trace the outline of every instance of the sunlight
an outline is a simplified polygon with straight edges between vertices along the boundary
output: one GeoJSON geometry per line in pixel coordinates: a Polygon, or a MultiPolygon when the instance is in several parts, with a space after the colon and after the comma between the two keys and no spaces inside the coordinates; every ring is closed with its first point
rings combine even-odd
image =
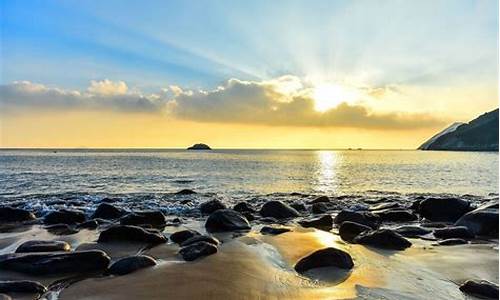
{"type": "Polygon", "coordinates": [[[347,90],[339,85],[335,84],[323,84],[314,88],[313,95],[314,100],[315,104],[315,110],[320,112],[324,112],[328,110],[336,107],[343,102],[345,102],[350,98],[351,98],[347,90]]]}
{"type": "Polygon", "coordinates": [[[337,152],[333,151],[317,151],[317,159],[319,167],[317,175],[317,184],[316,189],[324,193],[336,193],[338,186],[337,171],[341,158],[337,152]]]}

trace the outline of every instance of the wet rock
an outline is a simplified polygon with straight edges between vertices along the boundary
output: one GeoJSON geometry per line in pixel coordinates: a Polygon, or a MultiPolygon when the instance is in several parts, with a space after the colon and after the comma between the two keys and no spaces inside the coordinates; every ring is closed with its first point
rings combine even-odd
{"type": "Polygon", "coordinates": [[[339,232],[340,237],[345,241],[349,242],[353,242],[354,238],[360,234],[364,232],[366,232],[372,230],[372,228],[368,226],[361,224],[349,221],[345,221],[340,225],[339,232]]]}
{"type": "Polygon", "coordinates": [[[97,208],[96,210],[92,216],[92,218],[98,218],[111,220],[113,219],[117,219],[123,216],[126,212],[122,209],[107,203],[101,203],[97,208]]]}
{"type": "Polygon", "coordinates": [[[330,209],[330,207],[326,204],[328,203],[320,202],[312,205],[311,208],[312,213],[317,214],[322,214],[327,213],[330,209]]]}
{"type": "Polygon", "coordinates": [[[377,228],[378,226],[378,217],[368,212],[359,212],[348,210],[342,210],[342,211],[337,214],[337,215],[334,219],[334,223],[337,224],[341,224],[346,221],[348,221],[358,223],[373,228],[377,228]]]}
{"type": "Polygon", "coordinates": [[[142,228],[137,226],[127,225],[118,225],[109,228],[101,232],[98,239],[98,242],[141,242],[156,245],[154,244],[159,244],[164,243],[167,241],[166,237],[159,233],[155,232],[148,231],[142,228]]]}
{"type": "Polygon", "coordinates": [[[261,228],[260,233],[266,235],[278,235],[287,232],[292,231],[288,228],[284,227],[277,227],[265,226],[261,228]]]}
{"type": "Polygon", "coordinates": [[[295,209],[284,203],[280,201],[267,201],[262,207],[260,211],[260,214],[264,217],[270,217],[278,219],[283,219],[297,217],[301,215],[295,210],[295,209]]]}
{"type": "Polygon", "coordinates": [[[66,224],[55,224],[53,225],[45,226],[44,228],[50,233],[56,235],[69,235],[78,233],[78,230],[66,224]]]}
{"type": "Polygon", "coordinates": [[[387,209],[385,210],[373,211],[373,215],[374,214],[379,217],[380,221],[393,222],[408,222],[413,221],[418,219],[418,218],[415,214],[408,210],[396,209],[387,209]]]}
{"type": "Polygon", "coordinates": [[[458,238],[452,238],[443,240],[437,242],[437,245],[445,246],[452,245],[466,244],[468,243],[466,240],[458,238]]]}
{"type": "Polygon", "coordinates": [[[311,269],[325,267],[337,267],[343,269],[351,269],[354,265],[353,261],[351,257],[347,252],[331,247],[318,250],[307,256],[303,258],[298,261],[294,268],[298,273],[303,273],[311,269]]]}
{"type": "Polygon", "coordinates": [[[255,211],[255,209],[250,205],[246,202],[239,202],[233,207],[233,211],[234,210],[241,213],[247,212],[252,213],[256,212],[255,211]]]}
{"type": "Polygon", "coordinates": [[[249,221],[254,221],[256,218],[252,213],[248,212],[242,212],[241,214],[249,221]]]}
{"type": "Polygon", "coordinates": [[[470,204],[468,201],[456,198],[428,198],[420,202],[419,207],[419,212],[421,216],[431,221],[436,221],[455,222],[462,216],[470,210],[470,204]]]}
{"type": "Polygon", "coordinates": [[[369,210],[371,211],[375,211],[388,209],[393,208],[399,208],[400,206],[401,205],[395,202],[389,202],[387,203],[383,203],[376,205],[370,207],[369,210]]]}
{"type": "Polygon", "coordinates": [[[99,222],[95,219],[91,220],[89,220],[77,225],[76,227],[80,229],[87,229],[91,230],[93,229],[97,229],[99,225],[99,222]]]}
{"type": "Polygon", "coordinates": [[[466,226],[472,234],[480,236],[498,237],[499,231],[499,225],[498,202],[488,204],[484,205],[472,211],[467,213],[460,218],[454,225],[461,226],[466,226]]]}
{"type": "Polygon", "coordinates": [[[397,233],[391,230],[385,229],[379,229],[381,230],[376,230],[362,233],[354,238],[354,242],[360,244],[372,246],[378,248],[388,249],[395,250],[403,250],[413,245],[409,241],[397,233]]]}
{"type": "Polygon", "coordinates": [[[184,241],[180,246],[183,247],[188,246],[188,245],[200,242],[205,242],[218,246],[220,242],[219,241],[219,240],[211,236],[203,235],[196,235],[184,241]]]}
{"type": "Polygon", "coordinates": [[[461,285],[459,289],[464,293],[472,295],[490,299],[499,299],[499,290],[498,286],[490,282],[483,280],[468,280],[461,285]]]}
{"type": "Polygon", "coordinates": [[[103,271],[108,267],[110,260],[109,256],[102,251],[98,250],[64,253],[22,253],[8,254],[0,256],[0,269],[33,275],[56,275],[66,273],[78,273],[103,271]]]}
{"type": "Polygon", "coordinates": [[[196,231],[192,230],[182,230],[171,234],[169,239],[175,243],[180,244],[188,239],[201,234],[196,231]]]}
{"type": "Polygon", "coordinates": [[[120,224],[125,225],[138,225],[136,226],[145,225],[150,225],[154,227],[158,227],[166,225],[166,218],[164,214],[160,211],[139,211],[126,215],[120,219],[120,224]]]}
{"type": "Polygon", "coordinates": [[[422,222],[420,226],[427,228],[444,228],[449,226],[450,225],[449,223],[441,222],[422,222]]]}
{"type": "Polygon", "coordinates": [[[401,226],[395,229],[395,232],[405,237],[411,237],[409,238],[419,237],[428,234],[432,232],[432,230],[418,226],[408,225],[404,225],[406,226],[401,226]]]}
{"type": "Polygon", "coordinates": [[[200,212],[203,214],[209,215],[217,210],[222,209],[226,209],[226,205],[221,202],[221,201],[217,199],[213,199],[213,200],[208,201],[201,204],[200,207],[200,212]]]}
{"type": "Polygon", "coordinates": [[[40,252],[65,251],[70,251],[71,247],[67,242],[61,241],[34,240],[33,240],[22,243],[15,251],[17,253],[40,252]]]}
{"type": "Polygon", "coordinates": [[[47,292],[47,288],[39,282],[27,280],[17,280],[9,281],[11,280],[6,281],[2,280],[0,283],[0,293],[18,293],[41,294],[47,292]]]}
{"type": "Polygon", "coordinates": [[[290,207],[294,208],[295,210],[299,212],[303,212],[307,211],[307,209],[305,205],[303,204],[305,203],[299,202],[295,202],[290,204],[290,207]]]}
{"type": "Polygon", "coordinates": [[[145,268],[151,267],[157,265],[156,260],[149,256],[143,255],[139,255],[135,256],[131,256],[120,259],[111,265],[107,273],[111,275],[125,275],[136,271],[145,268]]]}
{"type": "Polygon", "coordinates": [[[205,226],[206,230],[210,232],[222,232],[227,231],[248,230],[251,228],[249,223],[247,219],[239,213],[233,210],[229,209],[221,209],[212,213],[207,219],[205,226]]]}
{"type": "Polygon", "coordinates": [[[319,218],[308,220],[303,220],[298,223],[303,227],[307,228],[311,227],[327,231],[331,231],[333,224],[333,218],[329,215],[325,215],[319,218]]]}
{"type": "Polygon", "coordinates": [[[197,194],[196,192],[190,189],[183,189],[179,191],[175,194],[182,195],[188,195],[197,194]]]}
{"type": "Polygon", "coordinates": [[[184,260],[188,261],[192,261],[202,257],[214,254],[218,251],[216,246],[212,244],[205,242],[201,241],[203,242],[199,242],[192,244],[191,244],[183,248],[179,251],[179,253],[183,258],[184,260]]]}
{"type": "Polygon", "coordinates": [[[446,239],[451,238],[472,238],[473,236],[470,232],[467,227],[463,226],[455,226],[451,227],[448,227],[434,230],[434,236],[438,238],[446,239]]]}
{"type": "Polygon", "coordinates": [[[83,212],[78,210],[74,210],[62,209],[63,210],[55,211],[51,212],[44,217],[44,223],[47,224],[66,224],[70,225],[84,222],[86,218],[84,213],[83,212]]]}
{"type": "Polygon", "coordinates": [[[18,208],[15,208],[6,206],[4,207],[0,207],[0,222],[21,222],[35,220],[36,218],[34,214],[26,210],[18,208]]]}
{"type": "Polygon", "coordinates": [[[330,202],[330,201],[329,197],[325,196],[321,196],[317,198],[310,201],[309,200],[309,204],[322,203],[326,203],[330,202]]]}

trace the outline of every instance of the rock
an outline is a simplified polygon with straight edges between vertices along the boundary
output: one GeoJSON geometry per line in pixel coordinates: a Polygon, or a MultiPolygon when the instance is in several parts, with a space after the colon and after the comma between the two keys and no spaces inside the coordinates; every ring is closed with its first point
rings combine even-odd
{"type": "Polygon", "coordinates": [[[381,221],[394,222],[408,222],[413,221],[418,219],[418,218],[415,214],[408,210],[398,209],[384,209],[386,210],[373,211],[372,213],[377,216],[378,216],[381,221]]]}
{"type": "Polygon", "coordinates": [[[160,211],[139,211],[141,212],[136,212],[126,215],[120,219],[120,224],[125,225],[148,225],[160,227],[166,225],[166,218],[164,214],[160,211]]]}
{"type": "Polygon", "coordinates": [[[202,203],[200,206],[200,212],[203,214],[209,215],[217,210],[222,209],[226,209],[226,205],[223,204],[220,200],[216,199],[202,203]]]}
{"type": "Polygon", "coordinates": [[[136,256],[131,256],[120,259],[111,265],[107,273],[111,275],[125,275],[144,268],[151,267],[157,265],[157,262],[152,257],[144,255],[138,255],[136,256]]]}
{"type": "Polygon", "coordinates": [[[62,210],[50,212],[45,216],[44,221],[45,224],[66,224],[70,225],[84,222],[86,218],[84,213],[82,211],[74,210],[62,209],[62,210]]]}
{"type": "Polygon", "coordinates": [[[398,203],[394,202],[385,202],[387,203],[383,203],[376,205],[372,206],[368,209],[371,211],[374,211],[383,210],[391,208],[399,208],[400,206],[398,203]]]}
{"type": "Polygon", "coordinates": [[[248,212],[243,212],[241,213],[248,221],[252,221],[255,220],[255,216],[252,213],[248,212]]]}
{"type": "Polygon", "coordinates": [[[268,235],[278,235],[287,232],[292,231],[288,228],[282,227],[275,227],[267,226],[263,226],[260,231],[261,234],[268,235]]]}
{"type": "Polygon", "coordinates": [[[99,225],[99,223],[96,219],[92,219],[77,225],[76,227],[80,229],[87,229],[91,230],[93,229],[97,229],[99,225]]]}
{"type": "Polygon", "coordinates": [[[394,229],[397,233],[405,237],[411,237],[409,238],[419,237],[428,234],[432,232],[432,230],[418,226],[406,225],[405,226],[401,226],[394,229]]]}
{"type": "Polygon", "coordinates": [[[360,224],[371,227],[372,228],[377,228],[378,226],[378,218],[374,215],[370,213],[366,212],[357,212],[349,210],[341,210],[334,219],[334,223],[337,224],[341,224],[346,221],[354,222],[360,224]]]}
{"type": "Polygon", "coordinates": [[[182,230],[171,234],[169,239],[175,243],[180,244],[186,240],[190,238],[201,234],[196,231],[192,230],[182,230]]]}
{"type": "Polygon", "coordinates": [[[262,207],[260,211],[260,214],[264,217],[270,217],[274,218],[279,219],[291,218],[300,216],[300,215],[295,209],[284,203],[280,201],[267,201],[262,207]]]}
{"type": "Polygon", "coordinates": [[[190,189],[183,189],[177,192],[176,193],[176,194],[181,195],[188,195],[197,194],[196,192],[190,189]]]}
{"type": "Polygon", "coordinates": [[[437,245],[445,246],[452,245],[466,244],[468,243],[466,240],[458,238],[452,238],[443,240],[437,242],[437,245]]]}
{"type": "Polygon", "coordinates": [[[239,213],[233,210],[229,209],[221,209],[212,213],[207,219],[205,226],[206,230],[210,232],[222,232],[227,231],[248,230],[251,228],[248,220],[239,213]]]}
{"type": "Polygon", "coordinates": [[[0,294],[0,300],[11,300],[13,299],[9,296],[5,294],[1,293],[0,294]]]}
{"type": "Polygon", "coordinates": [[[419,212],[421,216],[431,221],[436,221],[455,222],[462,216],[470,210],[470,203],[464,200],[456,198],[428,198],[420,202],[419,208],[419,212]]]}
{"type": "Polygon", "coordinates": [[[499,231],[499,226],[498,222],[499,218],[498,209],[498,202],[484,205],[474,210],[467,213],[457,220],[455,225],[460,226],[466,226],[473,235],[481,236],[498,237],[499,231]]]}
{"type": "Polygon", "coordinates": [[[211,150],[211,148],[207,145],[202,143],[198,143],[191,146],[186,149],[189,150],[211,150]]]}
{"type": "Polygon", "coordinates": [[[5,206],[4,207],[0,207],[0,222],[21,222],[35,220],[36,218],[34,214],[26,210],[22,209],[5,206]]]}
{"type": "Polygon", "coordinates": [[[307,228],[311,227],[327,231],[331,231],[333,224],[333,218],[329,215],[325,215],[321,217],[316,219],[308,220],[303,220],[298,223],[303,227],[307,228]]]}
{"type": "Polygon", "coordinates": [[[372,228],[368,226],[361,224],[349,221],[345,221],[340,225],[339,232],[340,237],[345,241],[349,242],[353,242],[354,238],[360,234],[364,232],[366,232],[372,230],[372,228]]]}
{"type": "Polygon", "coordinates": [[[215,238],[211,236],[203,235],[196,235],[184,241],[180,246],[183,247],[188,246],[188,245],[200,242],[205,242],[218,246],[220,242],[215,238]]]}
{"type": "Polygon", "coordinates": [[[373,246],[373,247],[386,249],[397,250],[403,250],[413,245],[409,241],[397,233],[391,230],[385,229],[381,229],[379,230],[375,230],[362,233],[354,238],[354,242],[365,245],[373,246]]]}
{"type": "Polygon", "coordinates": [[[63,251],[70,251],[71,247],[67,242],[61,241],[56,241],[36,240],[30,240],[32,241],[27,241],[18,246],[15,252],[17,253],[38,252],[42,252],[63,251]]]}
{"type": "Polygon", "coordinates": [[[108,267],[110,260],[109,256],[102,251],[98,250],[64,253],[20,253],[0,255],[0,269],[33,275],[56,275],[66,273],[73,273],[96,272],[103,271],[108,267]]]}
{"type": "Polygon", "coordinates": [[[0,293],[23,293],[38,294],[42,294],[46,292],[47,288],[39,282],[27,280],[17,280],[9,281],[0,280],[0,293]]]}
{"type": "Polygon", "coordinates": [[[123,209],[119,208],[107,203],[101,203],[97,208],[92,216],[92,218],[98,218],[111,220],[113,219],[117,219],[121,217],[126,213],[123,209]]]}
{"type": "Polygon", "coordinates": [[[151,244],[159,244],[164,243],[167,241],[166,237],[159,233],[150,232],[142,228],[137,226],[125,225],[118,225],[109,228],[101,232],[98,239],[98,242],[141,242],[151,244]]]}
{"type": "Polygon", "coordinates": [[[205,242],[201,241],[203,242],[199,242],[192,244],[191,244],[183,248],[179,251],[179,253],[183,258],[184,260],[188,261],[192,261],[202,257],[217,253],[217,248],[215,245],[205,242]]]}
{"type": "Polygon", "coordinates": [[[464,293],[476,296],[492,299],[499,299],[499,290],[498,286],[490,282],[483,280],[468,280],[458,288],[464,293]]]}
{"type": "Polygon", "coordinates": [[[256,212],[255,211],[255,209],[246,202],[239,202],[233,207],[233,211],[234,210],[241,213],[247,212],[252,213],[256,212]]]}
{"type": "Polygon", "coordinates": [[[448,227],[449,225],[449,223],[443,222],[422,222],[420,226],[427,228],[441,228],[448,227]]]}
{"type": "Polygon", "coordinates": [[[463,226],[456,226],[452,227],[448,227],[434,230],[434,236],[437,238],[447,239],[450,238],[472,238],[473,236],[470,232],[467,227],[463,226]]]}
{"type": "Polygon", "coordinates": [[[330,247],[318,250],[307,256],[303,258],[298,261],[294,268],[298,273],[303,273],[311,269],[325,267],[337,267],[343,269],[351,269],[354,265],[353,261],[351,257],[348,253],[338,249],[330,247]]]}
{"type": "Polygon", "coordinates": [[[320,202],[318,203],[314,203],[311,207],[311,209],[312,213],[317,214],[322,214],[327,213],[330,209],[330,207],[326,204],[328,203],[320,202]]]}
{"type": "Polygon", "coordinates": [[[50,233],[56,235],[69,235],[78,233],[78,230],[66,224],[55,224],[53,225],[45,226],[44,228],[50,233]]]}
{"type": "Polygon", "coordinates": [[[295,210],[299,212],[303,212],[307,211],[307,209],[305,205],[303,204],[305,203],[299,202],[295,202],[290,204],[290,207],[294,208],[295,210]]]}
{"type": "Polygon", "coordinates": [[[329,197],[325,196],[321,196],[317,198],[310,201],[309,200],[309,204],[322,203],[326,203],[330,202],[330,201],[329,197]]]}

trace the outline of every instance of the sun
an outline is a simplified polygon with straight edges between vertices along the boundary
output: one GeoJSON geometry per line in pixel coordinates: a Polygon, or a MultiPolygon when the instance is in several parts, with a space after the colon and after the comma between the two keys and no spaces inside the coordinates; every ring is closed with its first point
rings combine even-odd
{"type": "Polygon", "coordinates": [[[347,90],[341,86],[336,84],[322,84],[314,87],[313,91],[314,107],[316,111],[323,112],[336,107],[343,102],[345,102],[350,98],[349,94],[347,90]]]}

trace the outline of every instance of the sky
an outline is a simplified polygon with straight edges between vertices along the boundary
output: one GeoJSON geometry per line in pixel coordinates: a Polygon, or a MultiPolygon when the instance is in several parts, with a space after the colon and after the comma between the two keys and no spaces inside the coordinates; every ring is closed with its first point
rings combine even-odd
{"type": "Polygon", "coordinates": [[[376,1],[293,1],[193,1],[7,1],[1,0],[0,91],[0,147],[165,147],[182,148],[197,142],[204,142],[216,148],[342,148],[413,149],[440,130],[457,121],[468,121],[498,106],[498,1],[427,0],[421,1],[388,0],[376,1]]]}

